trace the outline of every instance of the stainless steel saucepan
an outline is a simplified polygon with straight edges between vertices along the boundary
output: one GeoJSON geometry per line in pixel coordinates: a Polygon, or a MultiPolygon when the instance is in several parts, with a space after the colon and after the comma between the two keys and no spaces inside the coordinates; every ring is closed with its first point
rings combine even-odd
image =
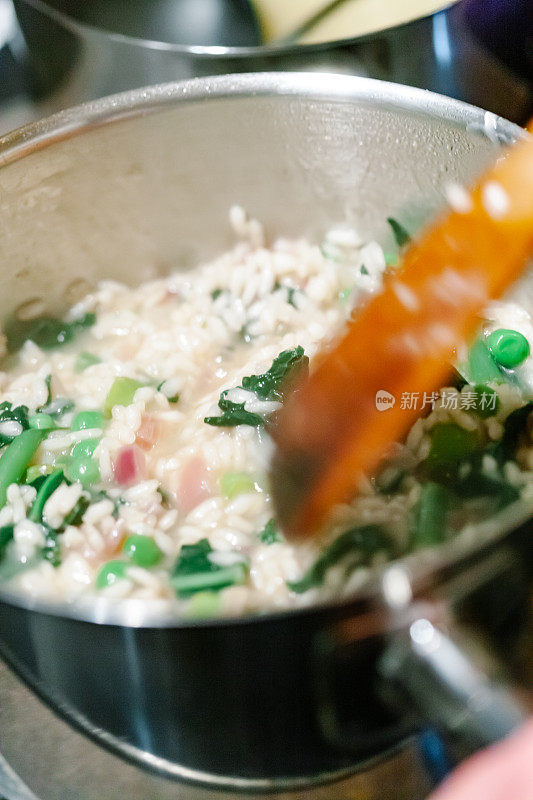
{"type": "Polygon", "coordinates": [[[525,121],[533,106],[533,58],[531,52],[531,0],[377,0],[373,6],[366,0],[337,0],[337,4],[310,2],[306,15],[304,2],[286,1],[288,19],[308,20],[316,8],[335,8],[317,25],[311,27],[305,37],[262,41],[260,13],[262,0],[253,3],[243,0],[147,0],[13,0],[26,44],[33,85],[47,108],[56,109],[145,84],[218,74],[264,71],[326,70],[394,81],[436,91],[481,106],[516,121],[525,121]],[[298,6],[300,15],[288,6],[298,6]]]}
{"type": "MultiPolygon", "coordinates": [[[[76,770],[71,768],[68,791],[47,794],[45,800],[114,800],[122,795],[121,770],[141,769],[150,799],[180,797],[179,780],[253,794],[314,785],[354,771],[394,748],[428,718],[461,754],[501,737],[520,721],[520,711],[510,692],[473,666],[447,634],[472,623],[513,678],[526,680],[520,650],[527,624],[527,595],[533,569],[530,507],[514,506],[441,549],[382,569],[353,597],[319,607],[251,618],[193,622],[150,617],[140,601],[55,606],[13,596],[5,587],[0,590],[0,650],[4,659],[46,704],[103,749],[91,745],[92,785],[76,786],[76,770]],[[113,784],[95,753],[118,755],[113,784]]],[[[227,209],[238,202],[265,223],[267,234],[319,237],[333,224],[353,220],[363,234],[387,243],[385,218],[392,214],[413,229],[443,204],[443,190],[448,181],[467,181],[523,131],[490,113],[423,91],[365,79],[319,74],[255,74],[196,80],[135,91],[78,107],[4,137],[0,143],[0,182],[2,265],[0,272],[0,319],[30,302],[58,314],[103,277],[135,283],[173,269],[185,269],[231,245],[227,209]]],[[[48,732],[32,730],[28,743],[14,754],[15,765],[32,786],[31,740],[48,732]]],[[[28,717],[21,706],[18,742],[24,738],[28,717]]],[[[9,739],[0,742],[10,758],[9,739]]],[[[61,745],[68,760],[68,736],[61,745]]]]}

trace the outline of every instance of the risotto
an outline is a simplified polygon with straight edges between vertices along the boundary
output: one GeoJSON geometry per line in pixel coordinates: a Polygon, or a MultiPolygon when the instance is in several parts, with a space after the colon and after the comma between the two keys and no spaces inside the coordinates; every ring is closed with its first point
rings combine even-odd
{"type": "MultiPolygon", "coordinates": [[[[533,329],[528,312],[510,302],[492,304],[471,349],[460,356],[453,385],[424,397],[405,394],[393,401],[421,411],[405,442],[393,445],[376,478],[364,481],[353,503],[335,508],[330,524],[317,540],[296,544],[285,541],[273,515],[267,477],[271,447],[268,431],[295,378],[310,367],[317,350],[380,285],[385,271],[394,269],[398,252],[385,254],[377,243],[363,243],[353,228],[332,229],[319,247],[304,240],[279,239],[267,247],[261,225],[235,206],[229,216],[239,239],[234,249],[210,263],[132,288],[106,281],[74,307],[64,319],[17,319],[5,324],[5,369],[0,378],[0,581],[27,595],[70,602],[82,597],[136,598],[180,615],[236,614],[306,604],[355,591],[373,566],[419,548],[441,544],[469,524],[532,492],[533,462],[529,424],[533,367],[530,351],[533,329]]],[[[398,246],[405,244],[407,232],[390,219],[398,246]]]]}

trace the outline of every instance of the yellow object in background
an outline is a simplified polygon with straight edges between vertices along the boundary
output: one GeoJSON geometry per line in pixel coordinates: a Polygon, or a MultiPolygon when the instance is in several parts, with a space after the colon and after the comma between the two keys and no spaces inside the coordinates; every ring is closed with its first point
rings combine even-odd
{"type": "Polygon", "coordinates": [[[253,0],[253,5],[261,24],[265,43],[269,43],[289,37],[309,20],[324,9],[333,6],[331,10],[310,29],[295,40],[300,43],[308,44],[354,37],[397,25],[432,13],[454,4],[455,0],[348,0],[334,4],[329,0],[253,0]]]}

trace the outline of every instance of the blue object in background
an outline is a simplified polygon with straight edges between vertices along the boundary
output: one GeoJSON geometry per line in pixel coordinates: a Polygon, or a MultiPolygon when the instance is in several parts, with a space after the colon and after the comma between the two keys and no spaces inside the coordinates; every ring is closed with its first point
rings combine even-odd
{"type": "Polygon", "coordinates": [[[446,745],[436,730],[428,728],[421,733],[418,738],[418,747],[425,764],[429,778],[434,785],[441,783],[453,769],[454,765],[447,751],[446,745]]]}

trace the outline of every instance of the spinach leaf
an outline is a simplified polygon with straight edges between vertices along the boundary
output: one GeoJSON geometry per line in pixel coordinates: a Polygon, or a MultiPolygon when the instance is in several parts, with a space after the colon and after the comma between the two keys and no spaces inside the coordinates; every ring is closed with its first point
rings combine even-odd
{"type": "Polygon", "coordinates": [[[526,430],[528,418],[533,409],[533,400],[529,402],[509,414],[504,423],[504,432],[502,438],[496,445],[493,452],[494,457],[501,463],[513,458],[519,443],[520,437],[526,430]]]}
{"type": "Polygon", "coordinates": [[[307,372],[309,361],[301,345],[293,349],[281,352],[274,360],[271,366],[266,373],[242,378],[242,387],[247,390],[252,391],[261,399],[268,400],[283,400],[285,396],[284,390],[287,386],[288,381],[293,382],[296,377],[307,372]]]}
{"type": "Polygon", "coordinates": [[[411,236],[404,226],[395,219],[391,217],[387,217],[387,221],[391,228],[395,241],[399,248],[403,247],[411,241],[411,236]]]}
{"type": "Polygon", "coordinates": [[[72,322],[67,322],[51,317],[43,316],[30,320],[11,319],[6,325],[4,331],[7,343],[7,349],[9,353],[16,353],[24,344],[29,339],[43,349],[51,349],[72,341],[80,331],[93,325],[97,319],[94,313],[87,313],[72,322]]]}
{"type": "Polygon", "coordinates": [[[264,420],[260,415],[246,411],[244,407],[245,403],[235,403],[227,399],[228,389],[221,393],[218,405],[223,413],[219,416],[204,417],[204,422],[211,425],[218,426],[232,427],[243,424],[261,428],[264,424],[264,420]]]}
{"type": "Polygon", "coordinates": [[[49,527],[45,526],[47,530],[45,544],[41,552],[43,558],[51,563],[56,568],[61,565],[61,552],[59,539],[58,537],[59,531],[55,531],[49,527]]]}
{"type": "Polygon", "coordinates": [[[73,409],[75,405],[73,401],[67,398],[56,398],[56,399],[41,407],[37,410],[41,413],[47,414],[54,418],[60,417],[73,409]]]}
{"type": "Polygon", "coordinates": [[[217,591],[232,585],[244,583],[246,573],[245,563],[238,563],[223,567],[212,562],[208,557],[213,551],[207,539],[203,539],[193,545],[183,545],[174,564],[170,582],[178,597],[185,598],[189,597],[197,592],[206,590],[217,591]]]}
{"type": "Polygon", "coordinates": [[[259,535],[260,541],[265,544],[271,544],[279,542],[283,540],[280,534],[276,522],[272,517],[266,524],[264,528],[259,535]]]}
{"type": "Polygon", "coordinates": [[[29,511],[28,518],[32,521],[38,523],[42,523],[43,511],[44,507],[48,499],[64,480],[64,474],[62,469],[55,469],[52,473],[46,476],[44,481],[39,486],[36,497],[29,511]]]}
{"type": "Polygon", "coordinates": [[[81,525],[83,516],[92,501],[84,495],[81,495],[72,509],[64,518],[60,528],[62,533],[66,527],[70,525],[76,527],[81,525]]]}
{"type": "MultiPolygon", "coordinates": [[[[244,376],[241,388],[255,393],[259,399],[282,401],[297,375],[307,371],[309,360],[300,345],[293,349],[284,351],[278,355],[267,372],[259,375],[244,376]]],[[[257,414],[245,410],[245,403],[235,403],[227,399],[229,390],[225,390],[221,393],[218,405],[223,414],[219,416],[204,417],[204,422],[211,425],[232,427],[243,424],[255,427],[263,427],[268,420],[257,414]]]]}
{"type": "Polygon", "coordinates": [[[357,567],[370,564],[376,553],[384,551],[390,554],[394,551],[393,543],[390,538],[379,525],[367,525],[351,529],[342,534],[329,545],[299,581],[288,583],[289,588],[296,593],[302,593],[323,583],[327,571],[332,567],[345,560],[347,574],[357,567]]]}
{"type": "Polygon", "coordinates": [[[0,557],[2,557],[4,553],[6,547],[9,542],[13,539],[14,533],[14,526],[15,525],[11,524],[0,527],[0,557]]]}
{"type": "MultiPolygon", "coordinates": [[[[28,414],[28,408],[23,405],[15,407],[12,407],[11,403],[7,402],[0,403],[0,425],[4,422],[16,422],[20,424],[23,430],[27,430],[29,427],[28,414]]],[[[4,433],[0,433],[0,447],[10,443],[16,438],[16,434],[13,435],[4,433]]]]}

